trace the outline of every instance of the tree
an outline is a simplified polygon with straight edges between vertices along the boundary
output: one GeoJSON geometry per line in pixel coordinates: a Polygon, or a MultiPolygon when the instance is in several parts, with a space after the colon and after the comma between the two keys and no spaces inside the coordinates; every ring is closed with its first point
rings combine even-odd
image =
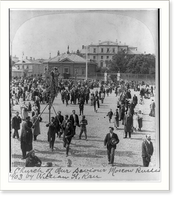
{"type": "Polygon", "coordinates": [[[124,72],[125,72],[125,68],[126,62],[127,61],[126,58],[126,53],[125,51],[121,51],[119,52],[113,56],[112,60],[109,66],[110,71],[115,72],[119,72],[117,71],[124,72]]]}
{"type": "Polygon", "coordinates": [[[122,73],[147,74],[155,74],[155,56],[150,54],[136,54],[130,55],[125,52],[126,51],[120,51],[122,52],[118,52],[115,56],[114,54],[112,61],[108,64],[109,71],[113,72],[117,72],[119,71],[122,73]]]}

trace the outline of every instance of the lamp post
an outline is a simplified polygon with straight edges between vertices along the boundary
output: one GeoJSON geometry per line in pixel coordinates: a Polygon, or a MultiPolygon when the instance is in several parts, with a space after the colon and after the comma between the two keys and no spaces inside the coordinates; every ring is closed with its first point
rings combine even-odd
{"type": "Polygon", "coordinates": [[[88,52],[88,46],[86,46],[86,78],[85,78],[87,82],[88,76],[88,55],[87,50],[88,52]]]}
{"type": "Polygon", "coordinates": [[[120,81],[120,72],[118,70],[117,77],[117,81],[120,81]]]}
{"type": "Polygon", "coordinates": [[[104,77],[104,81],[106,84],[107,80],[107,72],[105,70],[104,77]]]}

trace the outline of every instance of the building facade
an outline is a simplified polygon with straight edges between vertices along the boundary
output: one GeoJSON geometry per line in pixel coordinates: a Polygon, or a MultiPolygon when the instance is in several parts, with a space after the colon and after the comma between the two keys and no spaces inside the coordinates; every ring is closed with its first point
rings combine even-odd
{"type": "Polygon", "coordinates": [[[87,49],[83,44],[82,49],[80,52],[85,58],[87,54],[87,58],[92,61],[97,63],[98,67],[106,67],[108,62],[108,61],[112,60],[112,57],[119,52],[122,51],[126,52],[128,54],[141,54],[141,53],[137,51],[137,47],[130,47],[127,45],[120,42],[105,41],[103,42],[99,42],[99,44],[92,44],[87,46],[87,49]]]}
{"type": "MultiPolygon", "coordinates": [[[[65,54],[60,54],[55,57],[43,62],[44,70],[47,69],[48,71],[49,72],[55,68],[55,67],[57,68],[59,73],[60,73],[60,78],[85,79],[86,75],[86,60],[76,54],[68,53],[63,53],[65,54]]],[[[96,68],[97,64],[91,61],[87,61],[88,78],[94,77],[96,74],[96,68]]]]}
{"type": "Polygon", "coordinates": [[[15,63],[12,69],[12,75],[13,77],[17,75],[18,76],[34,76],[43,75],[44,71],[44,69],[42,63],[39,62],[35,60],[22,59],[24,60],[21,60],[15,63]]]}

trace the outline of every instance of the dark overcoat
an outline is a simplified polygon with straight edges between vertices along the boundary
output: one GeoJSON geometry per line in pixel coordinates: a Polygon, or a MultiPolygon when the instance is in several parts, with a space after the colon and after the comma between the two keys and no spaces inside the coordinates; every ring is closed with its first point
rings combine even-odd
{"type": "Polygon", "coordinates": [[[110,133],[108,133],[105,138],[104,141],[104,145],[106,146],[107,144],[107,148],[109,148],[114,147],[112,148],[116,149],[116,144],[114,145],[111,144],[111,140],[114,138],[117,142],[117,145],[119,143],[119,139],[116,133],[113,133],[111,138],[110,136],[110,133]]]}
{"type": "Polygon", "coordinates": [[[32,149],[32,131],[31,126],[32,128],[32,122],[28,121],[30,122],[24,121],[22,124],[21,135],[20,139],[21,143],[21,149],[23,149],[27,151],[31,151],[32,149]]]}
{"type": "Polygon", "coordinates": [[[21,119],[18,115],[18,117],[16,116],[15,115],[12,119],[12,128],[16,130],[19,130],[20,128],[20,124],[22,120],[21,119]]]}

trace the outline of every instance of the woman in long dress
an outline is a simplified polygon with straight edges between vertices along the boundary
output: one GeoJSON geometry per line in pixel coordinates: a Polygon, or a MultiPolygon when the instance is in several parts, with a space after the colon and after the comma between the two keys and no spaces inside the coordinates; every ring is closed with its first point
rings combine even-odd
{"type": "Polygon", "coordinates": [[[138,121],[139,131],[141,131],[142,126],[143,118],[141,110],[139,110],[138,117],[138,121]]]}
{"type": "Polygon", "coordinates": [[[133,117],[133,128],[135,132],[138,130],[138,116],[136,111],[135,110],[133,117]]]}
{"type": "Polygon", "coordinates": [[[24,101],[21,106],[21,116],[22,120],[26,120],[26,119],[28,116],[28,108],[26,104],[25,105],[25,101],[24,101]]]}
{"type": "Polygon", "coordinates": [[[155,117],[155,103],[153,99],[152,98],[152,103],[150,105],[150,111],[149,116],[154,117],[155,117]]]}

